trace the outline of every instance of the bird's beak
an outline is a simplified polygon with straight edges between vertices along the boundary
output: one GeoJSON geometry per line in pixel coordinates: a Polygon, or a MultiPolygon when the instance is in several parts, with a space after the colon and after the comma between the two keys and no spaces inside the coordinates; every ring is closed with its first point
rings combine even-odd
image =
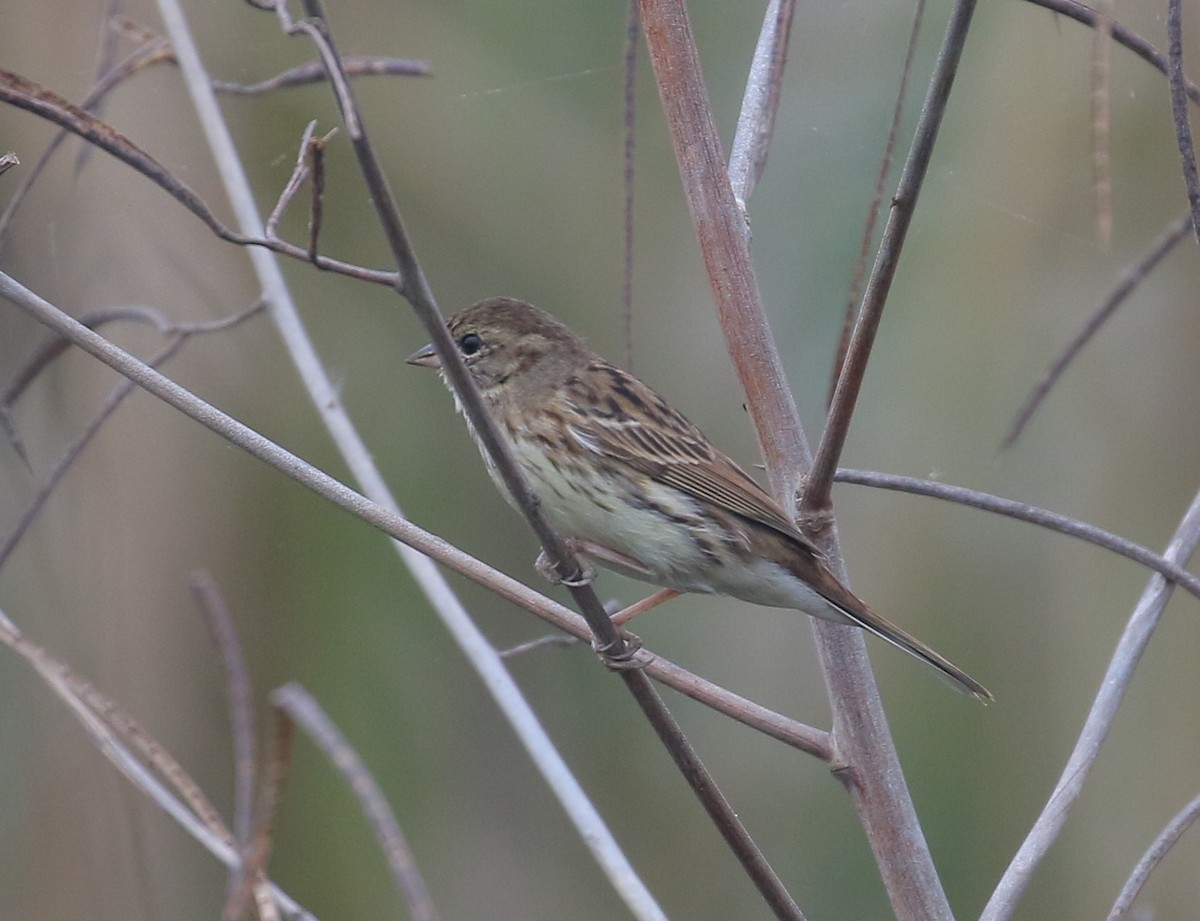
{"type": "Polygon", "coordinates": [[[406,363],[411,365],[428,368],[436,369],[441,368],[441,361],[436,352],[432,344],[428,344],[412,354],[406,359],[406,363]]]}

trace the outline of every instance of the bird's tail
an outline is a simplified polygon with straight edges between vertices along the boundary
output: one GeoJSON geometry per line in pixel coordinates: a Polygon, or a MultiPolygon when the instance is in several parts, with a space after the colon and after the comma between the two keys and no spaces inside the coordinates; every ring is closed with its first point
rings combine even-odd
{"type": "Polygon", "coordinates": [[[982,685],[933,649],[906,631],[882,617],[865,604],[852,595],[855,605],[831,598],[823,592],[825,598],[846,620],[932,666],[958,689],[971,695],[986,704],[994,700],[992,694],[982,685]]]}

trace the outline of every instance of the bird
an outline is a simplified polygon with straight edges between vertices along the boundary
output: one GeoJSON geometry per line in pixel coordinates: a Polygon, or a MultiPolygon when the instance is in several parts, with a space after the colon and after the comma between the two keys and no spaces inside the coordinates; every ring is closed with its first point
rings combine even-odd
{"type": "MultiPolygon", "coordinates": [[[[993,697],[983,685],[917,638],[879,615],[837,578],[823,553],[760,485],[652,388],[591,350],[579,336],[549,314],[517,299],[493,296],[449,316],[446,326],[502,438],[506,441],[551,527],[584,559],[639,580],[678,592],[720,594],[764,606],[795,609],[826,621],[857,626],[930,665],[961,690],[986,703],[993,697]]],[[[407,364],[444,371],[432,344],[409,356],[407,364]]],[[[468,417],[467,424],[491,476],[509,502],[513,501],[468,417]]],[[[456,409],[466,416],[456,393],[456,409]]]]}

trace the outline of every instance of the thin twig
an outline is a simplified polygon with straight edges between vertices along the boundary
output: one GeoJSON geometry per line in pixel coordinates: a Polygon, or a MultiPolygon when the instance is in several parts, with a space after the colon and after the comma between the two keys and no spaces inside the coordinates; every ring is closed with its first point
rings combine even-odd
{"type": "Polygon", "coordinates": [[[781,93],[783,73],[787,60],[790,33],[795,7],[794,0],[772,0],[768,4],[750,68],[731,151],[728,173],[734,195],[744,216],[750,198],[765,168],[774,131],[781,93]]]}
{"type": "MultiPolygon", "coordinates": [[[[224,670],[233,743],[234,793],[233,826],[234,839],[240,853],[244,855],[249,853],[253,833],[255,778],[257,761],[254,714],[248,667],[228,606],[213,577],[207,572],[197,571],[190,577],[190,588],[201,611],[224,670]]],[[[230,897],[243,888],[243,867],[238,867],[231,875],[229,883],[230,897]]]]}
{"type": "Polygon", "coordinates": [[[279,224],[285,211],[292,201],[309,174],[308,147],[316,128],[317,123],[315,119],[308,123],[302,135],[294,167],[278,198],[275,206],[265,222],[264,233],[269,238],[277,237],[279,224]]]}
{"type": "Polygon", "coordinates": [[[1189,119],[1183,63],[1182,9],[1180,0],[1168,0],[1167,17],[1168,50],[1167,59],[1167,73],[1171,104],[1183,176],[1190,208],[1194,236],[1200,243],[1200,177],[1198,173],[1193,139],[1189,119]]]}
{"type": "Polygon", "coordinates": [[[114,129],[55,93],[19,75],[0,69],[0,101],[32,112],[79,135],[133,168],[163,189],[204,223],[216,236],[228,242],[251,247],[251,253],[261,248],[310,263],[320,269],[379,284],[394,286],[398,282],[394,273],[376,271],[323,256],[311,260],[306,248],[278,240],[265,239],[262,235],[248,235],[237,233],[224,226],[207,205],[193,190],[170,173],[152,157],[114,129]]]}
{"type": "MultiPolygon", "coordinates": [[[[1166,56],[1156,49],[1149,41],[1111,19],[1110,26],[1112,39],[1129,49],[1163,73],[1167,74],[1167,63],[1166,56]]],[[[1095,28],[1099,20],[1099,12],[1076,0],[1026,0],[1026,2],[1048,9],[1091,27],[1095,28]]],[[[1184,87],[1187,96],[1193,103],[1200,103],[1200,86],[1185,78],[1184,87]]]]}
{"type": "Polygon", "coordinates": [[[907,91],[923,20],[926,0],[917,0],[915,10],[891,121],[860,245],[860,251],[852,276],[840,337],[835,355],[827,400],[827,405],[832,402],[833,394],[844,367],[845,357],[849,347],[870,249],[879,215],[886,181],[891,168],[895,143],[907,99],[907,91]]]}
{"type": "Polygon", "coordinates": [[[624,239],[622,304],[623,334],[625,345],[625,368],[632,373],[634,366],[633,326],[634,203],[636,98],[636,63],[641,31],[637,0],[628,0],[624,60],[623,111],[623,156],[624,168],[623,235],[624,239]]]}
{"type": "Polygon", "coordinates": [[[300,725],[351,787],[372,828],[391,869],[398,889],[403,896],[411,921],[438,921],[439,917],[430,893],[396,817],[379,785],[361,758],[316,700],[299,684],[291,683],[273,692],[271,698],[272,704],[283,719],[294,721],[300,725]]]}
{"type": "Polygon", "coordinates": [[[324,204],[325,185],[324,152],[333,132],[324,136],[310,139],[307,152],[310,170],[310,204],[308,228],[308,252],[310,259],[317,259],[324,204]]]}
{"type": "MultiPolygon", "coordinates": [[[[56,462],[21,514],[12,529],[0,542],[0,569],[4,566],[68,471],[107,420],[132,392],[133,382],[124,378],[105,398],[96,412],[56,462]]],[[[161,327],[170,337],[168,344],[147,363],[150,368],[157,368],[174,356],[192,334],[223,330],[252,316],[262,308],[260,304],[233,316],[209,323],[187,324],[167,324],[158,313],[147,308],[116,308],[94,312],[80,321],[86,328],[116,319],[148,319],[162,322],[161,327]]],[[[66,348],[67,340],[55,336],[34,354],[5,390],[1,405],[7,410],[39,372],[66,348]]],[[[19,440],[14,442],[21,456],[25,456],[19,440]]]]}
{"type": "MultiPolygon", "coordinates": [[[[216,92],[233,95],[260,95],[280,89],[320,83],[326,79],[325,69],[320,61],[310,61],[292,68],[259,83],[245,84],[214,79],[211,84],[216,92]]],[[[352,78],[363,76],[430,76],[432,72],[427,61],[407,59],[350,55],[344,58],[346,73],[352,78]]]]}
{"type": "Polygon", "coordinates": [[[1200,600],[1200,579],[1161,555],[1117,535],[1073,518],[1025,503],[946,483],[890,474],[844,468],[840,468],[836,477],[837,482],[850,483],[941,499],[1023,521],[1083,540],[1139,563],[1175,583],[1200,600]]]}
{"type": "MultiPolygon", "coordinates": [[[[981,915],[981,921],[1007,921],[1013,914],[1032,877],[1061,831],[1096,761],[1138,664],[1159,622],[1174,589],[1173,584],[1156,573],[1148,583],[1118,642],[1075,746],[1048,801],[1004,873],[981,915]]],[[[1183,565],[1200,543],[1200,496],[1198,492],[1163,554],[1173,564],[1183,565]]]]}
{"type": "MultiPolygon", "coordinates": [[[[202,818],[195,812],[195,799],[187,795],[187,805],[144,765],[126,746],[133,743],[118,728],[111,725],[95,707],[98,703],[103,711],[111,703],[106,697],[39,646],[28,640],[4,614],[0,611],[0,640],[23,657],[78,719],[94,745],[134,786],[148,796],[158,807],[219,860],[231,869],[241,861],[230,834],[215,812],[202,818]]],[[[297,921],[316,921],[315,917],[275,885],[270,884],[272,895],[287,918],[297,921]]]]}
{"type": "Polygon", "coordinates": [[[876,258],[830,407],[825,428],[801,502],[801,513],[822,514],[830,508],[830,489],[862,385],[875,338],[942,121],[975,8],[976,0],[957,0],[931,78],[913,140],[895,195],[876,258]]]}
{"type": "Polygon", "coordinates": [[[1184,215],[1155,239],[1142,257],[1124,272],[1112,290],[1041,378],[1016,414],[1009,431],[1001,443],[1001,450],[1011,447],[1020,437],[1036,412],[1071,364],[1127,298],[1188,233],[1192,226],[1190,215],[1184,215]]]}
{"type": "Polygon", "coordinates": [[[1197,796],[1175,815],[1143,855],[1126,882],[1110,910],[1107,921],[1123,921],[1149,877],[1179,840],[1200,816],[1200,796],[1197,796]]]}

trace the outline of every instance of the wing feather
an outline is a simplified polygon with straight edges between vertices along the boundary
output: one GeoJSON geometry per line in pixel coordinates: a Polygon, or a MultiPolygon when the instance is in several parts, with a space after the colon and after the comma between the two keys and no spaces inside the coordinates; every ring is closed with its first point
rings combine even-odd
{"type": "Polygon", "coordinates": [[[713,447],[701,432],[647,385],[608,363],[595,362],[589,369],[588,379],[595,380],[597,370],[611,381],[611,399],[598,400],[595,390],[577,378],[568,382],[566,391],[572,411],[567,428],[582,447],[606,458],[619,461],[657,481],[755,523],[766,526],[796,541],[807,551],[819,555],[817,548],[801,533],[780,506],[739,465],[713,447]]]}

